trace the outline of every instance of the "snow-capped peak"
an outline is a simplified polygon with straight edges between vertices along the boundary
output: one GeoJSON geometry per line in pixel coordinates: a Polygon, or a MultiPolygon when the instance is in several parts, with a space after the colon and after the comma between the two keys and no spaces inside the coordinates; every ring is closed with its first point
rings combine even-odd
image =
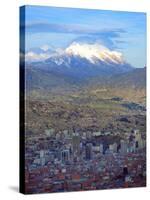
{"type": "Polygon", "coordinates": [[[44,61],[48,59],[50,59],[54,61],[55,63],[60,65],[66,61],[63,62],[63,59],[67,57],[68,58],[67,63],[70,56],[78,56],[86,59],[93,64],[95,64],[99,61],[100,61],[107,64],[121,64],[125,63],[122,53],[121,53],[117,51],[113,51],[102,45],[98,43],[91,44],[85,43],[80,43],[74,42],[67,47],[68,48],[62,49],[53,49],[49,47],[51,46],[45,45],[39,48],[30,49],[27,53],[26,51],[25,57],[26,61],[31,62],[44,61]]]}
{"type": "Polygon", "coordinates": [[[65,49],[65,52],[70,55],[80,56],[80,57],[88,59],[90,62],[95,63],[97,59],[98,60],[108,63],[112,62],[113,63],[117,64],[122,63],[124,63],[124,59],[123,58],[122,53],[116,51],[112,51],[105,47],[105,46],[98,44],[88,44],[73,42],[70,46],[65,49]]]}

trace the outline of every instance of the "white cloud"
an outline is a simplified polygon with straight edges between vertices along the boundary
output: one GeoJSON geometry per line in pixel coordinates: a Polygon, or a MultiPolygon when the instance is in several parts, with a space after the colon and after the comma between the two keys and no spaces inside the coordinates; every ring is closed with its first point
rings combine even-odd
{"type": "Polygon", "coordinates": [[[46,53],[42,53],[38,54],[31,51],[30,51],[26,53],[25,58],[26,61],[30,62],[43,61],[49,58],[50,55],[46,53]]]}
{"type": "Polygon", "coordinates": [[[45,51],[49,50],[50,46],[48,45],[42,45],[44,46],[40,47],[43,51],[45,51]]]}

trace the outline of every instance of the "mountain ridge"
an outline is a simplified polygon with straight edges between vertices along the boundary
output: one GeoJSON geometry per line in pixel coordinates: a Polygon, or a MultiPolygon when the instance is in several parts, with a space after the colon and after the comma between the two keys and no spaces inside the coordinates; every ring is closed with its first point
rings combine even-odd
{"type": "Polygon", "coordinates": [[[115,75],[99,76],[89,77],[83,80],[80,76],[78,79],[76,77],[72,76],[65,75],[59,72],[52,71],[35,68],[30,67],[26,69],[26,88],[27,90],[38,89],[50,90],[56,88],[62,88],[63,91],[67,88],[79,87],[80,88],[92,86],[96,86],[106,88],[104,87],[125,88],[131,88],[135,89],[136,88],[141,89],[146,87],[146,68],[139,68],[141,69],[136,68],[132,71],[115,75]]]}
{"type": "MultiPolygon", "coordinates": [[[[49,49],[41,49],[41,53],[37,54],[31,51],[28,52],[27,55],[31,59],[35,58],[34,62],[27,62],[26,61],[27,65],[32,65],[32,67],[36,68],[40,68],[44,70],[54,72],[58,72],[64,75],[65,76],[69,76],[82,79],[89,77],[93,77],[99,75],[106,76],[104,75],[109,75],[118,74],[130,71],[134,68],[124,60],[122,53],[116,51],[110,50],[107,48],[99,44],[81,44],[74,42],[73,43],[63,50],[57,50],[49,55],[49,53],[48,55],[49,49]],[[38,59],[38,55],[41,60],[42,61],[37,61],[38,59]]],[[[50,48],[50,52],[52,51],[50,48]]],[[[40,52],[39,49],[38,52],[40,52]]]]}

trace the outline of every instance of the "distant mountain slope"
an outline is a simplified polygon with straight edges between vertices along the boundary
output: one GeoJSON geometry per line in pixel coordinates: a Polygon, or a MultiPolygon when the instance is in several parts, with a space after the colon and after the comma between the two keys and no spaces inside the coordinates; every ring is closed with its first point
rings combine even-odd
{"type": "Polygon", "coordinates": [[[110,78],[109,82],[108,80],[109,85],[112,85],[114,87],[120,87],[124,88],[122,87],[138,88],[145,88],[146,86],[146,68],[137,68],[132,71],[124,74],[116,75],[110,78]]]}
{"type": "Polygon", "coordinates": [[[60,87],[61,86],[62,88],[69,87],[71,83],[72,85],[74,80],[69,77],[63,76],[62,76],[58,73],[56,73],[40,69],[28,68],[25,70],[26,82],[26,89],[29,90],[38,89],[49,90],[56,87],[60,87]]]}
{"type": "Polygon", "coordinates": [[[146,88],[146,68],[134,68],[132,71],[124,73],[112,75],[113,76],[104,76],[106,77],[98,76],[93,77],[90,79],[89,77],[86,81],[86,85],[92,86],[96,85],[102,87],[122,88],[133,88],[141,89],[146,88]]]}
{"type": "Polygon", "coordinates": [[[62,88],[62,89],[74,87],[80,87],[97,86],[103,87],[124,88],[136,88],[141,89],[146,87],[146,68],[134,69],[133,71],[121,74],[119,74],[111,76],[102,76],[89,77],[86,79],[77,78],[73,76],[69,75],[65,75],[60,72],[55,73],[57,72],[46,70],[42,70],[42,69],[30,67],[26,69],[26,89],[29,90],[37,89],[50,90],[56,88],[62,88]]]}

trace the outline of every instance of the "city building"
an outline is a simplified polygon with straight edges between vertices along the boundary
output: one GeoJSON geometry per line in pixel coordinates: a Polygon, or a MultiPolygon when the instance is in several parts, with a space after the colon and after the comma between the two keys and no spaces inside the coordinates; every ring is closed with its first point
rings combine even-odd
{"type": "Polygon", "coordinates": [[[61,153],[61,160],[63,163],[69,161],[70,159],[70,153],[68,149],[67,150],[63,150],[61,153]]]}
{"type": "Polygon", "coordinates": [[[87,143],[85,149],[85,154],[86,160],[91,160],[92,158],[92,143],[87,143]]]}
{"type": "Polygon", "coordinates": [[[126,141],[125,140],[121,140],[120,143],[120,153],[124,154],[127,153],[128,150],[128,146],[126,141]]]}
{"type": "Polygon", "coordinates": [[[73,154],[75,156],[79,156],[80,154],[80,138],[79,133],[75,132],[75,134],[74,132],[72,136],[72,140],[73,154]]]}

